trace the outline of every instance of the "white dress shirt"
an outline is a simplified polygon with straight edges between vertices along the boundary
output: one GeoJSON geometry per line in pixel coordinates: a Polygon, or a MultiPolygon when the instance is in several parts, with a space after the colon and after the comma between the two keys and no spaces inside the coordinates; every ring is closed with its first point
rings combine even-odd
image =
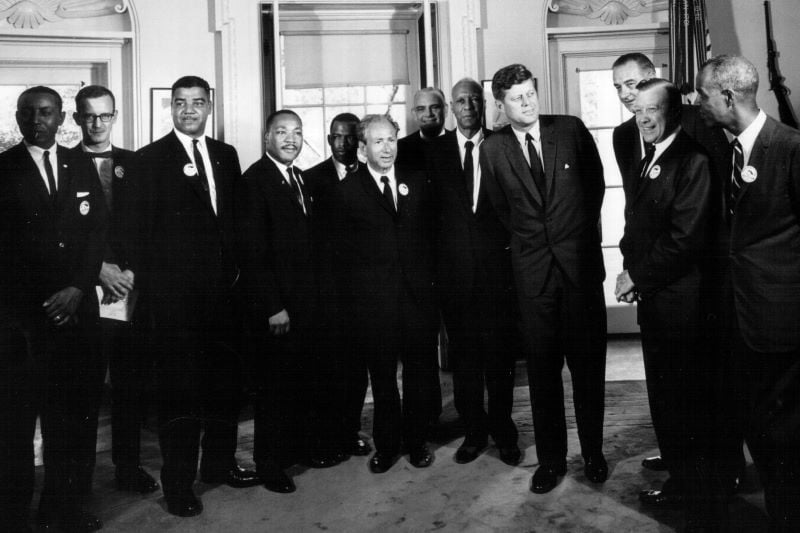
{"type": "MultiPolygon", "coordinates": [[[[291,166],[294,170],[294,173],[299,185],[305,186],[304,185],[299,169],[290,164],[290,166],[274,158],[269,152],[265,152],[266,156],[274,163],[281,173],[284,180],[290,187],[290,188],[294,194],[294,187],[290,178],[288,170],[291,166]]],[[[305,196],[301,188],[301,206],[305,214],[307,214],[305,203],[305,196]]]]}
{"type": "Polygon", "coordinates": [[[520,145],[525,159],[530,167],[531,162],[530,162],[526,139],[526,135],[530,134],[533,140],[533,143],[542,166],[543,167],[544,163],[542,151],[540,128],[540,124],[537,120],[531,128],[527,131],[520,131],[512,127],[512,130],[520,145]]]}
{"type": "Polygon", "coordinates": [[[742,147],[743,155],[743,166],[748,165],[751,152],[758,136],[766,121],[767,117],[763,110],[759,110],[759,112],[755,119],[736,137],[726,130],[724,130],[729,143],[737,139],[742,147]]]}
{"type": "Polygon", "coordinates": [[[58,191],[58,170],[59,168],[57,156],[57,143],[54,143],[50,148],[44,149],[28,143],[27,141],[23,141],[27,149],[35,163],[46,188],[50,194],[54,193],[50,189],[44,164],[44,151],[49,151],[49,159],[53,172],[56,188],[58,191]]]}
{"type": "MultiPolygon", "coordinates": [[[[217,196],[213,171],[213,167],[206,144],[206,137],[202,136],[196,139],[198,141],[197,146],[203,160],[208,184],[208,188],[212,206],[215,213],[217,213],[217,196]]],[[[189,136],[175,129],[174,132],[181,143],[190,159],[197,169],[197,163],[194,158],[193,142],[195,138],[189,136]]]]}
{"type": "Polygon", "coordinates": [[[395,208],[397,208],[397,182],[395,176],[395,167],[393,166],[387,171],[384,173],[379,173],[372,168],[371,166],[367,165],[369,172],[373,178],[380,192],[382,192],[384,188],[384,184],[380,181],[382,176],[386,176],[389,181],[390,188],[392,192],[395,208]]]}
{"type": "MultiPolygon", "coordinates": [[[[469,139],[465,137],[461,131],[457,128],[456,133],[459,148],[460,160],[462,164],[462,170],[466,151],[465,143],[470,140],[473,144],[472,154],[473,170],[474,174],[473,179],[473,187],[472,210],[476,212],[479,195],[481,179],[481,172],[479,162],[479,148],[484,139],[483,131],[479,130],[474,136],[469,139]]],[[[526,153],[527,156],[527,148],[526,153]]]]}

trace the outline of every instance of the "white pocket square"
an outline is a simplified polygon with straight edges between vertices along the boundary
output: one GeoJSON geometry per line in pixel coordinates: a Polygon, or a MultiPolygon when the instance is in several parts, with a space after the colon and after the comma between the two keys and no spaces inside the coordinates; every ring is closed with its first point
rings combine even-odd
{"type": "Polygon", "coordinates": [[[565,163],[564,168],[565,170],[570,168],[570,165],[567,163],[565,163]]]}
{"type": "Polygon", "coordinates": [[[89,196],[90,192],[86,191],[88,192],[77,192],[76,195],[77,198],[82,198],[88,196],[89,196]]]}

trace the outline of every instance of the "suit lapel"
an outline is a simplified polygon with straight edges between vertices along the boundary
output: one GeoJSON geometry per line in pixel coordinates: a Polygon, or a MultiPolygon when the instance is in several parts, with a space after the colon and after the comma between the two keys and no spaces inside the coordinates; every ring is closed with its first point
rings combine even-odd
{"type": "Polygon", "coordinates": [[[546,195],[548,199],[552,198],[554,188],[555,168],[555,164],[557,153],[557,142],[556,144],[557,135],[555,131],[554,123],[547,118],[540,116],[540,138],[546,185],[546,195]]]}
{"type": "MultiPolygon", "coordinates": [[[[82,169],[76,168],[72,168],[76,165],[85,166],[87,172],[93,170],[88,168],[89,166],[94,167],[92,160],[88,158],[82,161],[79,160],[71,161],[68,155],[68,150],[60,146],[57,148],[58,164],[58,192],[56,200],[56,211],[61,212],[65,207],[69,207],[71,201],[70,196],[73,192],[72,183],[72,174],[78,172],[82,169]]],[[[96,168],[94,175],[97,176],[96,168]]]]}
{"type": "Polygon", "coordinates": [[[530,168],[522,152],[521,147],[516,138],[510,126],[504,133],[497,133],[505,135],[504,143],[506,155],[511,169],[525,188],[529,192],[537,206],[541,208],[542,202],[542,197],[534,183],[530,172],[530,168]]]}
{"type": "MultiPolygon", "coordinates": [[[[265,154],[263,161],[265,172],[268,178],[273,180],[276,187],[296,209],[303,213],[303,208],[298,200],[294,190],[286,180],[283,173],[273,161],[265,154]]],[[[301,187],[308,208],[308,197],[302,183],[301,187]]]]}
{"type": "MultiPolygon", "coordinates": [[[[472,198],[469,197],[466,181],[466,177],[463,171],[463,162],[461,158],[461,153],[458,138],[455,130],[451,133],[444,134],[452,136],[452,140],[446,143],[448,152],[442,156],[447,160],[452,161],[455,165],[454,169],[458,171],[451,174],[455,176],[458,183],[453,184],[458,192],[463,208],[471,213],[472,211],[472,198]]],[[[475,146],[473,150],[478,149],[475,146]]]]}
{"type": "Polygon", "coordinates": [[[22,186],[25,193],[25,197],[35,201],[49,211],[52,210],[52,203],[47,188],[36,164],[22,141],[18,146],[19,155],[17,159],[22,176],[23,174],[22,186]]]}
{"type": "MultiPolygon", "coordinates": [[[[189,176],[186,175],[186,165],[191,165],[192,162],[183,145],[173,131],[169,135],[170,142],[172,146],[169,152],[176,154],[175,164],[178,168],[175,171],[176,176],[185,181],[199,198],[213,214],[213,208],[210,201],[210,195],[203,187],[200,176],[196,173],[189,176]]],[[[211,153],[209,149],[209,159],[211,159],[211,153]]]]}
{"type": "MultiPolygon", "coordinates": [[[[393,205],[390,205],[387,199],[383,196],[382,191],[378,188],[376,183],[367,169],[364,167],[358,171],[358,176],[365,191],[368,197],[372,198],[379,203],[381,207],[394,217],[397,213],[393,205]]],[[[398,182],[398,197],[399,195],[399,180],[398,182]]]]}
{"type": "Polygon", "coordinates": [[[756,171],[756,180],[749,182],[743,180],[741,188],[736,199],[734,210],[738,209],[738,205],[747,193],[752,183],[760,178],[763,179],[761,173],[766,163],[766,157],[769,147],[771,139],[775,131],[775,123],[773,119],[768,116],[767,120],[759,133],[754,144],[747,164],[744,168],[749,167],[753,167],[756,171]]]}

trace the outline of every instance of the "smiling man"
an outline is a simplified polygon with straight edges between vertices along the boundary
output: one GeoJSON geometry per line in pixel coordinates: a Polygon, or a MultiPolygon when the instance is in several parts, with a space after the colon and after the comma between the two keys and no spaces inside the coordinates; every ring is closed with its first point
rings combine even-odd
{"type": "Polygon", "coordinates": [[[234,290],[239,276],[234,249],[233,188],[241,173],[237,153],[233,147],[205,136],[205,126],[213,108],[208,83],[200,77],[186,76],[173,83],[171,105],[174,131],[138,151],[143,202],[141,206],[142,246],[146,251],[143,271],[136,281],[150,300],[155,328],[153,341],[156,347],[159,402],[159,436],[163,461],[161,480],[168,511],[179,516],[192,516],[201,513],[204,506],[191,489],[197,472],[200,435],[204,429],[201,480],[208,483],[224,483],[234,487],[252,486],[259,482],[255,473],[241,469],[235,459],[240,391],[238,355],[232,352],[238,329],[234,307],[234,290]]]}
{"type": "Polygon", "coordinates": [[[426,160],[426,152],[429,148],[429,142],[445,133],[444,120],[446,109],[446,98],[440,89],[432,87],[425,87],[416,92],[413,104],[412,115],[419,129],[398,140],[398,166],[419,170],[425,168],[426,160]]]}
{"type": "MultiPolygon", "coordinates": [[[[579,119],[569,116],[539,114],[539,103],[531,72],[521,64],[501,68],[492,79],[492,91],[498,107],[512,123],[485,140],[480,149],[480,167],[491,201],[502,223],[510,233],[511,262],[514,273],[526,353],[539,467],[531,480],[530,491],[544,494],[557,486],[559,476],[566,474],[567,434],[561,371],[566,360],[572,375],[577,423],[586,477],[593,482],[605,482],[609,469],[602,453],[606,347],[606,317],[602,283],[605,276],[599,233],[600,210],[604,193],[603,169],[593,137],[579,119]]],[[[518,464],[522,455],[516,445],[502,458],[509,464],[518,464]]]]}
{"type": "Polygon", "coordinates": [[[689,527],[700,527],[711,514],[700,509],[704,496],[701,491],[708,488],[708,408],[712,398],[707,392],[710,354],[701,349],[701,302],[704,254],[708,246],[712,177],[708,155],[681,128],[681,92],[666,80],[651,78],[636,85],[637,96],[633,108],[637,125],[646,146],[645,157],[636,172],[622,175],[627,199],[624,235],[620,243],[625,269],[617,278],[616,297],[627,302],[638,301],[638,313],[651,414],[662,457],[670,476],[661,490],[643,491],[638,498],[645,504],[663,506],[685,503],[689,527]]]}

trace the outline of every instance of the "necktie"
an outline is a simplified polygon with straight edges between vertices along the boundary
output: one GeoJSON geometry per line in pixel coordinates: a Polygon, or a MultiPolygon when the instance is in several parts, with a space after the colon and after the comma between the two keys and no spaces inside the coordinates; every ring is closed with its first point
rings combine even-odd
{"type": "Polygon", "coordinates": [[[298,202],[305,213],[306,211],[304,201],[304,197],[299,183],[295,176],[296,171],[292,166],[287,167],[287,171],[290,181],[290,183],[295,194],[298,202]]]}
{"type": "MultiPolygon", "coordinates": [[[[108,159],[112,157],[112,151],[108,150],[110,151],[98,152],[93,152],[89,151],[85,152],[89,157],[94,158],[108,159]]],[[[195,139],[194,143],[198,142],[195,139]]],[[[195,146],[195,151],[197,150],[195,146]]]]}
{"type": "Polygon", "coordinates": [[[738,139],[734,139],[731,143],[732,151],[732,172],[730,188],[728,199],[728,210],[730,215],[733,215],[737,198],[740,191],[744,183],[741,174],[743,166],[743,149],[738,139]]]}
{"type": "Polygon", "coordinates": [[[463,164],[464,178],[465,178],[470,205],[471,206],[473,205],[474,191],[474,173],[472,151],[475,144],[471,141],[467,141],[465,144],[465,154],[463,164]]]}
{"type": "Polygon", "coordinates": [[[193,156],[195,161],[195,165],[204,191],[208,192],[209,188],[206,171],[202,156],[198,148],[199,141],[196,139],[192,139],[193,149],[193,156]]]}
{"type": "Polygon", "coordinates": [[[54,203],[56,199],[57,191],[56,183],[52,166],[49,158],[50,152],[48,151],[44,151],[43,156],[43,161],[46,175],[50,192],[50,198],[54,203]]]}
{"type": "Polygon", "coordinates": [[[391,187],[389,183],[389,180],[387,176],[381,176],[380,179],[383,185],[383,189],[382,191],[383,195],[387,200],[394,210],[396,211],[396,207],[395,205],[394,198],[391,187]]]}
{"type": "Polygon", "coordinates": [[[530,163],[530,168],[533,180],[541,195],[544,203],[546,195],[546,186],[544,174],[542,167],[541,161],[539,157],[531,135],[527,133],[525,139],[526,141],[530,163]]]}
{"type": "Polygon", "coordinates": [[[639,174],[640,179],[645,177],[649,166],[653,159],[655,151],[655,147],[654,143],[645,143],[645,156],[640,163],[639,174]]]}

